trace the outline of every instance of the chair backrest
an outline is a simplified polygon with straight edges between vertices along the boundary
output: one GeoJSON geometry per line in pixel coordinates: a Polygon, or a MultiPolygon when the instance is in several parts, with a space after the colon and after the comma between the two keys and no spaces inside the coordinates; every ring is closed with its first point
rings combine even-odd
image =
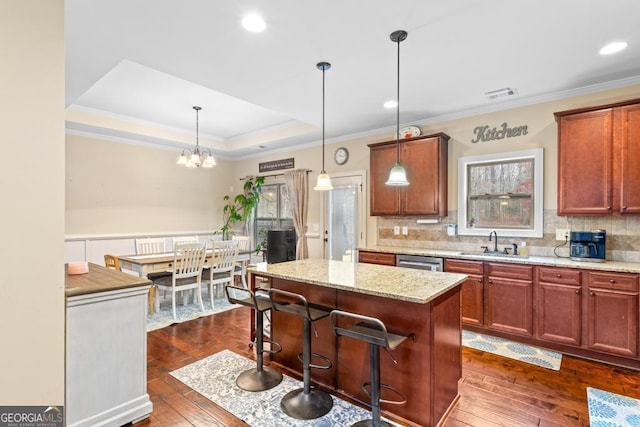
{"type": "Polygon", "coordinates": [[[108,268],[114,269],[118,271],[121,271],[121,269],[118,257],[114,255],[109,254],[105,254],[104,257],[105,262],[105,266],[108,268]]]}
{"type": "Polygon", "coordinates": [[[250,248],[250,236],[238,236],[234,235],[233,237],[232,235],[232,240],[237,241],[239,246],[239,250],[249,250],[250,248]]]}
{"type": "Polygon", "coordinates": [[[196,277],[199,282],[203,268],[206,255],[206,243],[185,243],[183,244],[177,244],[174,249],[174,255],[173,274],[174,284],[176,279],[180,279],[196,277]]]}
{"type": "Polygon", "coordinates": [[[174,248],[176,244],[189,243],[198,243],[199,241],[198,236],[194,235],[195,236],[186,236],[172,237],[172,245],[174,248]]]}
{"type": "Polygon", "coordinates": [[[237,258],[239,247],[238,241],[234,240],[228,240],[224,241],[213,241],[213,251],[211,265],[211,274],[225,272],[230,272],[232,275],[235,268],[235,263],[237,258]]]}
{"type": "Polygon", "coordinates": [[[136,239],[136,255],[143,255],[157,253],[161,253],[166,252],[165,245],[165,238],[145,238],[143,239],[136,239]]]}

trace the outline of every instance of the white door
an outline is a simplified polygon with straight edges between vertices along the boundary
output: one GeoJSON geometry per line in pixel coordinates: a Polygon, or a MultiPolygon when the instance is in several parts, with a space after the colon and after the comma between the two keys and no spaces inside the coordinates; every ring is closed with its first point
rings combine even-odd
{"type": "Polygon", "coordinates": [[[366,196],[366,178],[364,170],[350,173],[331,175],[333,190],[326,192],[325,199],[325,230],[324,234],[325,248],[325,259],[351,261],[356,248],[365,246],[365,230],[366,196]]]}

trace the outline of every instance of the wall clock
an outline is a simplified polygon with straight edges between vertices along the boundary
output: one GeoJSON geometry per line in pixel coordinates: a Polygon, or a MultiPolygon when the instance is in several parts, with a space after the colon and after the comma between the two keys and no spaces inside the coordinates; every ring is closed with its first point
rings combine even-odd
{"type": "Polygon", "coordinates": [[[339,165],[343,165],[347,162],[349,157],[349,153],[347,149],[343,147],[337,148],[334,154],[334,158],[335,162],[339,165]]]}

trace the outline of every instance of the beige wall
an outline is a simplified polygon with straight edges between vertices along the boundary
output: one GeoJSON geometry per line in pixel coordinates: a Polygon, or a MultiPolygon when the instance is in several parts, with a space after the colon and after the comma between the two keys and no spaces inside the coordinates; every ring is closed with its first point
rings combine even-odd
{"type": "Polygon", "coordinates": [[[62,405],[64,401],[64,270],[63,251],[64,229],[64,0],[35,1],[5,0],[0,3],[0,42],[2,49],[0,112],[3,154],[0,159],[0,196],[2,200],[2,235],[4,241],[0,248],[0,259],[2,263],[2,282],[0,286],[0,310],[3,322],[2,335],[0,404],[5,405],[62,405]]]}
{"type": "Polygon", "coordinates": [[[213,231],[220,226],[224,196],[233,182],[234,162],[218,159],[215,167],[211,169],[190,169],[176,165],[177,152],[151,148],[67,134],[66,143],[66,236],[141,234],[163,234],[213,231]]]}

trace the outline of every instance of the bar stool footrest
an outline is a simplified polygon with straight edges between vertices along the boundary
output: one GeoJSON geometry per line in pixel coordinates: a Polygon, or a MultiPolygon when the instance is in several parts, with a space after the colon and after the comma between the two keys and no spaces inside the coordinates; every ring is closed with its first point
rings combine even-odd
{"type": "Polygon", "coordinates": [[[274,354],[278,353],[282,351],[282,347],[281,344],[275,341],[269,340],[264,340],[263,338],[263,345],[268,343],[271,348],[268,350],[264,349],[264,346],[262,352],[265,353],[270,354],[274,354]],[[276,347],[275,349],[272,347],[276,347]]]}
{"type": "MultiPolygon", "coordinates": [[[[401,398],[398,400],[388,400],[380,398],[379,401],[380,403],[384,403],[396,405],[404,405],[407,401],[406,397],[397,388],[390,386],[386,384],[380,384],[380,388],[389,390],[401,398]]],[[[371,395],[367,387],[371,388],[371,382],[364,382],[361,387],[362,391],[371,399],[371,395]]]]}
{"type": "MultiPolygon", "coordinates": [[[[331,369],[333,366],[332,362],[328,357],[315,353],[311,353],[311,357],[313,357],[318,358],[322,360],[327,364],[323,365],[319,365],[311,363],[308,364],[310,368],[326,370],[327,369],[331,369]]],[[[299,353],[297,356],[298,360],[302,363],[303,363],[303,353],[299,353]]]]}

